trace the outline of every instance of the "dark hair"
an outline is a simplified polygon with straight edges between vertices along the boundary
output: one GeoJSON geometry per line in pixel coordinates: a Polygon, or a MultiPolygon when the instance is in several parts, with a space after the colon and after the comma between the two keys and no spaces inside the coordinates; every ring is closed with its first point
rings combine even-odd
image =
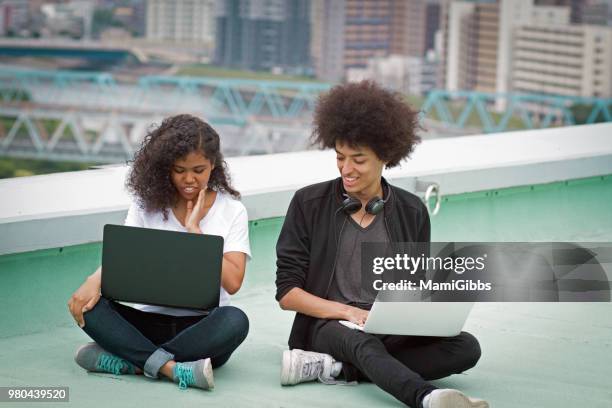
{"type": "Polygon", "coordinates": [[[147,134],[134,157],[133,162],[126,184],[127,189],[140,199],[140,205],[148,211],[162,211],[165,220],[168,216],[167,208],[175,204],[178,197],[176,190],[171,180],[171,169],[176,160],[182,158],[195,151],[201,152],[214,166],[207,187],[217,191],[224,191],[239,199],[240,195],[231,185],[230,179],[227,173],[227,165],[221,152],[219,135],[209,124],[192,115],[182,114],[164,119],[162,123],[147,134]]]}
{"type": "Polygon", "coordinates": [[[352,147],[361,145],[371,148],[380,160],[387,162],[386,168],[391,168],[396,166],[413,151],[415,146],[422,139],[415,133],[421,128],[418,122],[418,113],[409,106],[401,94],[384,89],[372,81],[367,80],[357,83],[351,83],[334,87],[327,93],[320,96],[314,114],[314,128],[312,136],[313,143],[323,148],[335,148],[337,140],[352,147]]]}

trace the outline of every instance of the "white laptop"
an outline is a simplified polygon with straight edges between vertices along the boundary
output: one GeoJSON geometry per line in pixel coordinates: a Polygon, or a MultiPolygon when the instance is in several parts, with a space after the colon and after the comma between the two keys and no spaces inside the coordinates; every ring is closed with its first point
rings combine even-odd
{"type": "Polygon", "coordinates": [[[410,302],[376,301],[370,311],[364,327],[342,319],[340,323],[350,328],[364,331],[368,333],[401,335],[449,337],[459,335],[474,304],[473,302],[410,302]]]}

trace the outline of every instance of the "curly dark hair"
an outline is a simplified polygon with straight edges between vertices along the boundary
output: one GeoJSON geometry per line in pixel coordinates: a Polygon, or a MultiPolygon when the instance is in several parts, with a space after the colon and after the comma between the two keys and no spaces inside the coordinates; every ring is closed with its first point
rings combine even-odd
{"type": "Polygon", "coordinates": [[[409,156],[421,139],[416,132],[422,129],[419,124],[418,113],[409,106],[401,94],[384,89],[373,81],[366,80],[361,82],[339,85],[319,97],[314,116],[314,128],[311,141],[322,148],[335,148],[337,140],[352,147],[360,146],[366,146],[372,149],[379,159],[387,163],[385,167],[390,168],[397,166],[401,160],[409,156]]]}
{"type": "Polygon", "coordinates": [[[149,132],[145,137],[134,157],[129,175],[126,182],[126,186],[129,191],[139,198],[141,206],[148,211],[162,211],[164,219],[168,218],[167,208],[175,204],[178,198],[177,192],[171,180],[171,169],[176,160],[182,158],[195,151],[201,152],[215,166],[212,170],[208,184],[208,188],[218,191],[224,191],[239,199],[240,195],[231,185],[226,163],[221,152],[219,135],[209,124],[194,116],[185,114],[165,118],[160,125],[149,132]]]}

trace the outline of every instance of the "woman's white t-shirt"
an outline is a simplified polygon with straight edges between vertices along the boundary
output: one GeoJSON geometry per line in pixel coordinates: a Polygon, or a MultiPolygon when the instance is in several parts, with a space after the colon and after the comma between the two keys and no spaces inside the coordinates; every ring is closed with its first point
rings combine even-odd
{"type": "MultiPolygon", "coordinates": [[[[248,232],[248,218],[246,209],[242,203],[225,192],[217,192],[215,200],[205,217],[201,220],[199,227],[204,234],[217,235],[224,238],[223,252],[244,252],[248,260],[251,256],[248,232]]],[[[181,232],[187,232],[186,228],[177,220],[172,210],[168,208],[168,219],[164,220],[162,211],[148,212],[141,208],[137,202],[133,201],[128,211],[124,225],[181,232]]],[[[177,316],[189,316],[205,314],[198,310],[155,306],[151,305],[131,304],[131,306],[140,310],[177,316]]],[[[230,296],[221,286],[219,305],[225,306],[230,304],[230,296]]]]}

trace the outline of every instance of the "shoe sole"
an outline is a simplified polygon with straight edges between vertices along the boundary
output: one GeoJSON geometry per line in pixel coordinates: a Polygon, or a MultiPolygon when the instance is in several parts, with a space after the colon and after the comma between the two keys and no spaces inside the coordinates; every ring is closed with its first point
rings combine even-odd
{"type": "Polygon", "coordinates": [[[207,380],[208,388],[206,389],[210,390],[214,389],[215,385],[214,384],[214,378],[213,373],[212,364],[210,359],[206,359],[206,361],[204,365],[203,372],[204,375],[207,380]]]}
{"type": "Polygon", "coordinates": [[[96,345],[96,343],[94,342],[90,342],[80,346],[76,351],[74,355],[74,360],[77,365],[89,372],[95,372],[97,371],[92,371],[87,369],[80,364],[79,363],[77,359],[78,356],[82,350],[88,347],[92,347],[92,345],[96,345]]]}
{"type": "Polygon", "coordinates": [[[430,408],[489,408],[489,404],[485,401],[481,400],[475,400],[470,398],[466,396],[462,393],[456,390],[443,390],[439,395],[436,401],[430,401],[430,408]]]}
{"type": "Polygon", "coordinates": [[[294,350],[285,350],[282,357],[281,374],[280,380],[282,385],[294,385],[290,383],[290,373],[291,369],[292,351],[294,350]]]}

